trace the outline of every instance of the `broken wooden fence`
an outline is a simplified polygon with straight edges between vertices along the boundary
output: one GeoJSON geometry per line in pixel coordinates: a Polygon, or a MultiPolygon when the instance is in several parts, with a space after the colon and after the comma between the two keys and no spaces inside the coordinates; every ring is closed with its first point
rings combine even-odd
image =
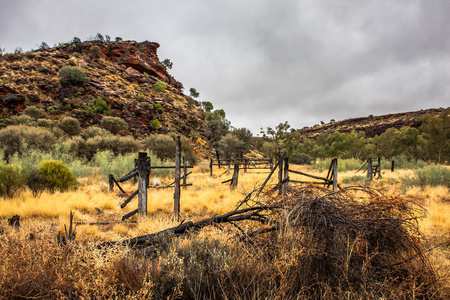
{"type": "Polygon", "coordinates": [[[242,158],[238,159],[210,159],[210,175],[213,176],[213,166],[217,166],[219,170],[222,166],[227,166],[227,171],[229,171],[232,165],[238,164],[243,167],[245,173],[246,172],[251,169],[256,170],[271,170],[273,167],[273,163],[271,159],[255,159],[242,158]]]}
{"type": "Polygon", "coordinates": [[[116,180],[112,174],[109,175],[109,184],[110,190],[112,192],[115,184],[123,193],[126,193],[119,184],[133,178],[138,178],[138,189],[132,194],[121,204],[121,208],[123,208],[138,194],[138,208],[123,216],[122,221],[127,219],[138,213],[140,217],[145,217],[147,214],[147,188],[168,188],[174,186],[174,215],[177,220],[180,212],[180,199],[181,193],[180,186],[184,187],[192,185],[186,182],[187,176],[192,173],[186,171],[194,166],[187,166],[187,161],[186,152],[183,161],[183,167],[181,164],[181,145],[180,138],[177,137],[176,149],[175,166],[151,166],[150,156],[149,158],[146,152],[140,152],[138,157],[135,161],[135,168],[121,178],[116,180]],[[168,185],[161,187],[149,187],[149,177],[152,169],[166,169],[168,168],[175,169],[175,181],[168,185]],[[181,169],[183,169],[184,174],[181,177],[181,169]],[[180,183],[182,179],[184,183],[180,183]]]}
{"type": "MultiPolygon", "coordinates": [[[[381,179],[381,158],[379,157],[374,159],[372,158],[368,158],[368,159],[364,164],[356,173],[357,173],[362,170],[367,172],[366,173],[366,180],[370,182],[377,175],[378,175],[377,179],[381,179]]],[[[394,161],[392,161],[392,164],[391,171],[393,171],[393,167],[394,161]]]]}

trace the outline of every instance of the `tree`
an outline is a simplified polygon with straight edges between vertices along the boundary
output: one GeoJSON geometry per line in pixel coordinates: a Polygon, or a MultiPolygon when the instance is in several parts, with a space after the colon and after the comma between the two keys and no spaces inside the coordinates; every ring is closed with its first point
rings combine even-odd
{"type": "Polygon", "coordinates": [[[215,111],[207,113],[206,117],[205,128],[205,133],[209,140],[210,145],[214,148],[218,146],[218,143],[221,139],[224,136],[229,132],[230,122],[225,118],[225,114],[223,110],[215,110],[215,111]]]}
{"type": "Polygon", "coordinates": [[[243,127],[241,128],[233,128],[232,133],[232,134],[242,142],[242,146],[239,150],[241,155],[243,155],[249,152],[250,150],[251,142],[253,135],[251,131],[248,129],[243,127]]]}
{"type": "Polygon", "coordinates": [[[173,65],[173,63],[169,60],[171,59],[166,59],[168,58],[164,59],[161,63],[168,69],[172,69],[173,65]]]}
{"type": "Polygon", "coordinates": [[[450,113],[450,109],[446,109],[438,116],[433,116],[429,115],[424,118],[423,123],[420,129],[423,133],[423,137],[425,140],[425,149],[427,153],[428,158],[433,160],[437,162],[438,164],[446,161],[450,161],[450,119],[449,115],[450,113]]]}
{"type": "Polygon", "coordinates": [[[214,108],[212,103],[208,101],[201,101],[203,102],[199,102],[201,103],[201,107],[207,112],[211,112],[214,108]]]}
{"type": "Polygon", "coordinates": [[[60,78],[60,82],[65,85],[81,85],[86,83],[90,81],[88,76],[84,73],[84,71],[79,68],[75,67],[64,67],[59,71],[58,76],[60,78]]]}
{"type": "Polygon", "coordinates": [[[199,96],[199,92],[194,88],[190,88],[190,93],[191,97],[196,98],[200,97],[199,96]]]}
{"type": "Polygon", "coordinates": [[[261,133],[266,141],[272,143],[274,150],[272,153],[275,153],[270,157],[275,159],[279,157],[283,151],[287,151],[287,155],[290,156],[292,153],[295,147],[298,143],[293,132],[289,132],[290,126],[287,121],[286,122],[278,124],[275,128],[267,127],[265,131],[261,129],[261,133]]]}

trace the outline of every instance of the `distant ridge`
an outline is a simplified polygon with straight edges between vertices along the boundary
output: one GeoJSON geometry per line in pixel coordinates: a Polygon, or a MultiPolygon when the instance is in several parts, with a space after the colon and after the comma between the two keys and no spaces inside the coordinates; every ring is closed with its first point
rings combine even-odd
{"type": "Polygon", "coordinates": [[[314,138],[320,134],[330,134],[334,132],[350,133],[352,131],[361,131],[365,133],[366,137],[373,137],[383,133],[390,128],[399,128],[406,126],[417,128],[422,124],[421,119],[427,114],[436,115],[442,112],[446,108],[432,108],[430,109],[416,111],[390,114],[377,116],[372,116],[348,119],[340,121],[332,122],[322,125],[317,125],[313,127],[306,128],[295,130],[303,138],[314,138]]]}

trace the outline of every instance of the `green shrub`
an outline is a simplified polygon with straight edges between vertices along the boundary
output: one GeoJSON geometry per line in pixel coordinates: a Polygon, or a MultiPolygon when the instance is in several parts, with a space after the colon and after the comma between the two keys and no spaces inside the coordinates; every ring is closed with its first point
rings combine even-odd
{"type": "Polygon", "coordinates": [[[60,79],[61,84],[66,85],[81,85],[89,82],[89,78],[87,76],[84,72],[84,71],[79,68],[75,67],[68,67],[61,68],[58,75],[60,79]]]}
{"type": "Polygon", "coordinates": [[[96,101],[95,102],[95,111],[100,114],[108,114],[110,113],[110,109],[107,102],[101,97],[98,97],[96,101]]]}
{"type": "Polygon", "coordinates": [[[429,166],[416,170],[413,177],[409,177],[401,178],[405,185],[412,186],[417,186],[424,187],[428,185],[433,186],[445,186],[450,188],[450,169],[442,166],[429,166]]]}
{"type": "Polygon", "coordinates": [[[152,119],[149,123],[149,126],[155,131],[159,130],[161,128],[161,124],[160,124],[159,120],[155,119],[153,121],[152,119]]]}
{"type": "Polygon", "coordinates": [[[28,116],[34,119],[37,119],[43,116],[44,114],[44,110],[42,109],[40,109],[35,106],[30,106],[24,109],[23,114],[28,116]]]}
{"type": "Polygon", "coordinates": [[[100,50],[101,50],[99,46],[91,46],[89,50],[90,54],[91,57],[95,59],[100,58],[100,50]]]}
{"type": "Polygon", "coordinates": [[[62,191],[66,191],[70,189],[75,189],[77,185],[77,181],[75,177],[67,166],[62,161],[56,160],[44,160],[38,165],[38,169],[43,181],[46,188],[53,192],[57,190],[62,191]]]}
{"type": "Polygon", "coordinates": [[[21,125],[16,126],[9,126],[5,128],[0,130],[0,144],[5,150],[5,155],[8,157],[12,155],[17,152],[21,152],[27,148],[32,148],[40,149],[46,151],[52,149],[56,142],[56,138],[54,134],[49,130],[41,127],[33,127],[21,125]]]}
{"type": "Polygon", "coordinates": [[[155,83],[154,88],[154,89],[156,92],[160,92],[164,91],[167,87],[166,83],[160,81],[160,82],[155,83]]]}
{"type": "Polygon", "coordinates": [[[37,121],[37,125],[40,127],[48,128],[52,128],[54,126],[54,122],[50,120],[46,119],[38,119],[37,121]]]}
{"type": "Polygon", "coordinates": [[[16,192],[22,188],[25,184],[24,174],[21,168],[17,166],[7,164],[3,162],[0,162],[0,196],[5,197],[12,198],[16,192]]]}
{"type": "Polygon", "coordinates": [[[87,128],[81,135],[84,139],[87,139],[98,136],[103,137],[110,136],[112,135],[111,132],[103,128],[101,128],[97,126],[91,126],[87,128]]]}
{"type": "Polygon", "coordinates": [[[98,173],[104,178],[107,178],[109,174],[113,174],[117,178],[121,177],[130,171],[134,168],[134,159],[138,157],[135,153],[123,155],[116,155],[110,150],[96,152],[94,158],[94,165],[99,167],[98,173]]]}
{"type": "Polygon", "coordinates": [[[81,132],[81,128],[80,123],[77,119],[71,117],[67,117],[59,121],[58,126],[60,128],[66,133],[71,136],[73,136],[77,135],[81,132]]]}
{"type": "Polygon", "coordinates": [[[172,137],[167,135],[157,134],[147,136],[144,140],[143,143],[144,148],[153,153],[162,160],[170,159],[174,159],[175,157],[176,143],[172,137]]]}
{"type": "Polygon", "coordinates": [[[160,103],[156,103],[154,106],[154,108],[158,110],[162,110],[162,105],[160,103]]]}
{"type": "MultiPolygon", "coordinates": [[[[363,166],[364,162],[356,159],[338,159],[338,170],[339,172],[343,172],[353,170],[357,170],[361,168],[363,166]]],[[[331,158],[327,159],[321,160],[316,163],[311,165],[312,169],[321,171],[328,170],[332,159],[331,158]]]]}
{"type": "Polygon", "coordinates": [[[10,124],[15,125],[24,125],[33,126],[37,124],[34,118],[33,118],[28,115],[20,115],[18,116],[12,116],[10,119],[10,124]]]}
{"type": "Polygon", "coordinates": [[[101,121],[101,127],[108,130],[112,133],[115,134],[122,130],[126,131],[127,129],[128,131],[128,124],[122,119],[118,117],[109,117],[105,116],[101,121]]]}
{"type": "Polygon", "coordinates": [[[115,155],[119,155],[119,154],[123,155],[129,153],[138,151],[140,146],[138,142],[131,137],[127,136],[128,137],[114,136],[109,136],[107,137],[99,137],[89,138],[86,142],[87,147],[92,153],[96,153],[98,151],[103,151],[108,150],[112,151],[115,155]]]}

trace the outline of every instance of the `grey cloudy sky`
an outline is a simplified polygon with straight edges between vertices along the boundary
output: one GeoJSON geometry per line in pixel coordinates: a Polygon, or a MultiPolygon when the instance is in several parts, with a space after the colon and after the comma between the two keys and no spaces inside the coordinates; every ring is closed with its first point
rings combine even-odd
{"type": "Polygon", "coordinates": [[[167,0],[163,1],[141,0],[116,1],[112,0],[0,0],[0,46],[10,53],[18,46],[25,50],[36,49],[43,40],[50,45],[70,41],[75,35],[84,40],[99,33],[112,37],[121,36],[124,40],[153,41],[160,43],[159,59],[169,58],[175,64],[170,73],[185,86],[186,91],[193,87],[200,91],[200,101],[211,101],[216,108],[223,108],[234,127],[247,127],[257,134],[261,127],[274,126],[287,120],[294,129],[313,125],[321,121],[340,120],[348,118],[450,106],[450,1],[444,0],[376,0],[370,1],[348,0],[311,1],[271,0],[167,0]]]}

